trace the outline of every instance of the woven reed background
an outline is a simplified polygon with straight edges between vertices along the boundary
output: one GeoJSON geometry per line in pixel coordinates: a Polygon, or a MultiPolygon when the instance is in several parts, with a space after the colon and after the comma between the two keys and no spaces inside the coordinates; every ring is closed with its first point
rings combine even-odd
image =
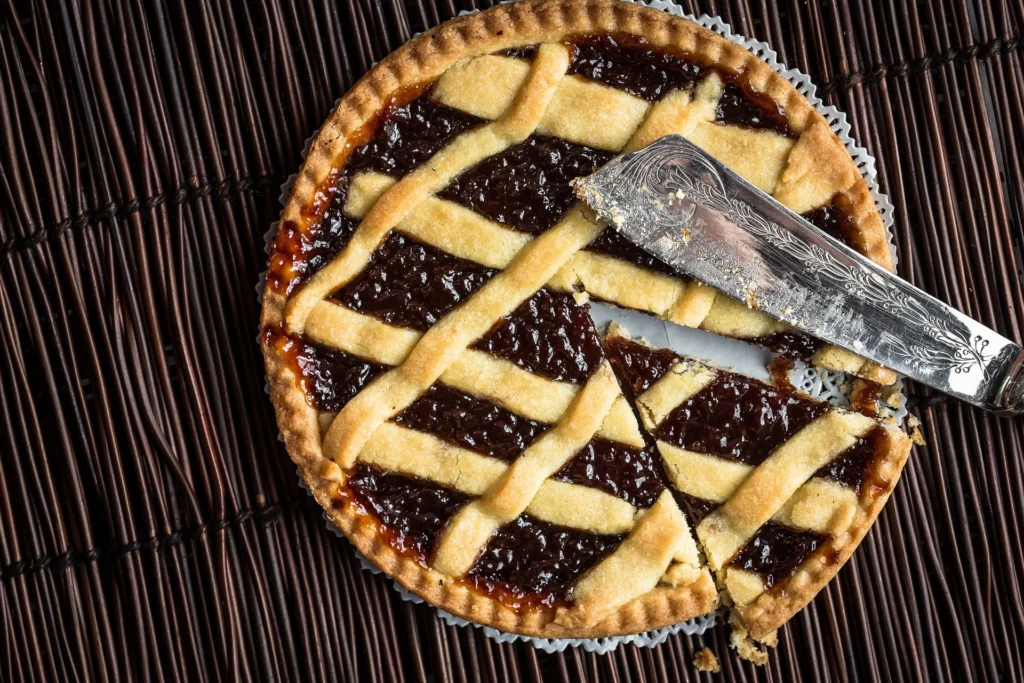
{"type": "MultiPolygon", "coordinates": [[[[691,653],[707,644],[720,656],[725,673],[740,680],[1021,680],[1024,675],[1024,422],[998,419],[910,388],[929,446],[916,448],[895,496],[859,553],[815,602],[788,626],[767,668],[756,670],[730,654],[722,628],[702,638],[675,637],[656,649],[621,648],[609,655],[539,653],[527,645],[497,645],[476,630],[446,627],[431,609],[402,602],[386,580],[361,571],[348,544],[329,533],[277,440],[255,339],[258,309],[253,287],[264,264],[263,233],[278,214],[278,186],[299,166],[302,143],[359,75],[409,36],[471,6],[449,0],[120,0],[3,2],[0,12],[0,676],[5,680],[142,680],[327,679],[348,681],[593,680],[696,680],[691,653]]],[[[1024,297],[1018,275],[1024,194],[1024,3],[1013,2],[815,3],[728,0],[685,4],[691,11],[719,14],[738,31],[770,42],[787,62],[811,74],[831,102],[850,113],[855,136],[879,158],[882,183],[896,204],[901,275],[1012,338],[1022,339],[1024,297]]]]}

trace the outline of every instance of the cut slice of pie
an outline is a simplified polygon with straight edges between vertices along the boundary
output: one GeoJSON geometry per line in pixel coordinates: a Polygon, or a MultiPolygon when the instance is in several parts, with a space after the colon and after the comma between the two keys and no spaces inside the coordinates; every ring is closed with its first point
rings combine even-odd
{"type": "Polygon", "coordinates": [[[882,225],[865,183],[824,120],[786,80],[744,49],[691,23],[649,8],[607,0],[553,0],[515,3],[454,20],[413,40],[376,66],[344,97],[318,134],[291,191],[272,250],[261,319],[263,348],[277,419],[288,449],[318,501],[361,551],[407,588],[450,612],[499,629],[546,637],[590,637],[646,631],[714,610],[718,593],[697,549],[697,522],[667,487],[659,450],[648,444],[608,362],[583,301],[589,296],[723,334],[749,339],[884,383],[892,374],[849,353],[823,346],[702,285],[687,281],[601,225],[590,211],[574,201],[569,181],[597,169],[613,155],[674,132],[688,135],[759,186],[885,266],[891,265],[882,225]]]}
{"type": "Polygon", "coordinates": [[[674,497],[694,528],[705,558],[743,624],[755,640],[764,640],[808,603],[848,559],[877,516],[899,478],[910,448],[910,438],[896,425],[693,359],[630,339],[623,329],[613,323],[605,340],[610,360],[630,393],[646,429],[657,445],[674,497]]]}

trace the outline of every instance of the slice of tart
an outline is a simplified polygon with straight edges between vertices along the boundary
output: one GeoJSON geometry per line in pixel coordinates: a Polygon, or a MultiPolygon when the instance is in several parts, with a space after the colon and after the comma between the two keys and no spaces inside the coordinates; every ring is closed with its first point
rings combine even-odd
{"type": "Polygon", "coordinates": [[[672,494],[694,528],[704,556],[741,622],[755,640],[771,640],[773,632],[810,601],[848,559],[874,521],[897,482],[910,449],[910,438],[896,425],[733,372],[636,341],[613,322],[606,338],[607,351],[662,459],[672,494]]]}

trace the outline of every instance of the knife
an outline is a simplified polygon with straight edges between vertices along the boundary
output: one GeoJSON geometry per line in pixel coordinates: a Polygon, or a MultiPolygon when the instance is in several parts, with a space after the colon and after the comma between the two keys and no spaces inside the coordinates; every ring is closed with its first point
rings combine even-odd
{"type": "Polygon", "coordinates": [[[873,263],[778,203],[683,137],[672,134],[636,152],[616,157],[593,175],[574,180],[574,191],[614,229],[682,274],[702,282],[808,334],[851,351],[973,405],[1004,414],[1024,413],[1024,357],[1021,347],[873,263]]]}

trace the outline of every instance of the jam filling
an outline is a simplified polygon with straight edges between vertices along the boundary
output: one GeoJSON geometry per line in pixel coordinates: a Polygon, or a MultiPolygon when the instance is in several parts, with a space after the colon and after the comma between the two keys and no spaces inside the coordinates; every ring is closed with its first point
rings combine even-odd
{"type": "Polygon", "coordinates": [[[552,607],[568,600],[568,590],[579,576],[615,549],[625,539],[624,535],[602,535],[552,524],[527,515],[521,515],[495,532],[467,577],[477,589],[499,599],[515,608],[527,604],[552,607]]]}
{"type": "Polygon", "coordinates": [[[319,410],[330,412],[338,412],[374,378],[388,368],[367,362],[342,351],[323,346],[306,339],[284,334],[268,327],[264,332],[266,344],[275,346],[289,361],[293,370],[300,379],[300,385],[310,403],[319,410]]]}
{"type": "Polygon", "coordinates": [[[523,142],[484,160],[464,171],[439,193],[440,197],[460,204],[492,220],[529,234],[540,234],[557,223],[576,200],[569,183],[576,177],[592,174],[612,157],[611,153],[593,149],[558,138],[534,135],[523,142]]]}
{"type": "Polygon", "coordinates": [[[765,347],[785,357],[810,362],[814,354],[825,344],[821,341],[796,331],[781,331],[764,336],[748,340],[752,343],[765,347]]]}
{"type": "Polygon", "coordinates": [[[344,249],[360,222],[344,215],[343,211],[348,195],[348,178],[339,172],[333,172],[325,184],[326,188],[318,193],[323,212],[318,221],[308,232],[302,232],[295,221],[283,221],[275,240],[268,278],[273,286],[291,293],[297,285],[318,271],[344,249]]]}
{"type": "Polygon", "coordinates": [[[624,444],[595,437],[565,465],[553,478],[563,481],[593,487],[620,498],[638,508],[647,508],[652,506],[666,486],[660,458],[654,446],[643,449],[634,448],[624,444]]]}
{"type": "Polygon", "coordinates": [[[420,97],[407,104],[390,109],[384,114],[380,128],[370,141],[353,153],[345,168],[353,174],[359,171],[374,171],[397,177],[402,177],[423,164],[456,136],[483,123],[481,119],[471,115],[439,104],[426,97],[420,97]]]}
{"type": "Polygon", "coordinates": [[[841,453],[828,464],[817,471],[814,476],[831,479],[860,493],[866,475],[881,452],[885,437],[884,428],[876,427],[856,441],[852,446],[841,453]]]}
{"type": "Polygon", "coordinates": [[[538,48],[535,46],[524,46],[526,47],[510,48],[497,53],[498,55],[508,57],[528,60],[532,61],[536,54],[538,48]]]}
{"type": "Polygon", "coordinates": [[[645,41],[632,36],[614,36],[606,35],[582,40],[576,43],[576,54],[568,73],[591,79],[649,101],[655,101],[672,90],[691,89],[708,71],[694,62],[648,47],[645,41]]]}
{"type": "Polygon", "coordinates": [[[606,229],[587,246],[585,250],[607,255],[662,274],[675,277],[680,277],[679,273],[670,266],[640,247],[631,242],[614,229],[606,229]]]}
{"type": "Polygon", "coordinates": [[[795,433],[828,410],[828,403],[803,398],[790,391],[732,373],[720,372],[706,387],[674,409],[656,429],[655,437],[695,452],[710,454],[755,466],[763,462],[773,450],[795,433]]]}
{"type": "MultiPolygon", "coordinates": [[[[456,136],[482,123],[480,119],[421,97],[383,112],[378,130],[318,192],[321,217],[308,236],[283,225],[276,249],[289,254],[297,280],[309,277],[343,250],[360,222],[343,214],[350,174],[367,169],[399,178],[420,166],[456,136]]],[[[568,182],[595,171],[614,155],[556,138],[535,136],[464,171],[439,195],[522,232],[538,234],[556,224],[576,201],[568,182]]],[[[711,384],[671,413],[655,435],[689,449],[756,465],[789,436],[826,411],[828,406],[732,373],[720,373],[711,384]]],[[[393,233],[357,279],[333,295],[340,303],[397,325],[424,331],[487,282],[496,272],[393,233]]],[[[494,535],[466,579],[506,603],[554,606],[569,599],[569,586],[625,539],[557,526],[523,514],[494,535]]],[[[604,356],[587,312],[567,295],[540,290],[474,346],[556,380],[584,383],[604,356]]],[[[382,532],[394,548],[426,562],[444,526],[471,497],[433,483],[357,464],[346,481],[353,497],[381,522],[382,532]]],[[[437,384],[395,418],[398,423],[501,460],[512,461],[547,428],[500,407],[437,384]]],[[[674,89],[691,89],[709,70],[683,57],[651,49],[641,40],[607,36],[579,41],[570,71],[653,102],[674,89]]],[[[650,506],[667,484],[655,448],[637,449],[596,437],[554,476],[561,480],[598,488],[640,507],[650,506]]],[[[336,412],[385,368],[317,344],[280,335],[314,407],[336,412]]],[[[769,587],[786,579],[827,537],[768,522],[729,563],[759,573],[769,587]]],[[[743,86],[736,75],[722,74],[726,86],[716,111],[716,122],[792,135],[785,113],[768,97],[743,86]]],[[[680,360],[678,354],[622,340],[607,342],[611,361],[636,395],[644,392],[680,360]]],[[[878,427],[816,473],[860,491],[884,435],[878,427]]],[[[672,276],[672,269],[612,231],[606,231],[587,248],[672,276]]],[[[838,200],[804,217],[827,233],[854,247],[859,237],[850,213],[838,200]]],[[[755,341],[789,357],[809,359],[821,343],[799,334],[779,333],[755,341]]],[[[672,490],[693,526],[719,505],[672,490]]],[[[536,47],[503,51],[508,58],[533,59],[536,47]]]]}
{"type": "Polygon", "coordinates": [[[690,90],[712,70],[717,71],[724,82],[723,94],[717,106],[715,121],[719,123],[775,132],[788,137],[795,137],[789,126],[788,116],[770,96],[747,88],[739,82],[743,76],[700,65],[692,59],[648,47],[644,40],[628,36],[601,36],[576,42],[576,54],[568,73],[585,77],[652,102],[659,99],[671,90],[690,90]]]}
{"type": "Polygon", "coordinates": [[[396,551],[413,556],[425,564],[440,533],[459,508],[471,498],[467,495],[422,479],[386,473],[376,468],[358,462],[348,476],[347,485],[356,500],[379,520],[384,529],[385,536],[396,551]]]}
{"type": "Polygon", "coordinates": [[[848,205],[848,201],[839,195],[830,203],[802,216],[809,222],[830,236],[842,242],[856,251],[863,253],[862,241],[848,205]]]}
{"type": "Polygon", "coordinates": [[[783,387],[789,389],[794,389],[790,376],[790,372],[795,368],[795,364],[792,358],[785,355],[778,355],[768,363],[768,369],[773,385],[783,387]]]}
{"type": "Polygon", "coordinates": [[[878,402],[882,396],[883,392],[883,387],[881,384],[867,380],[856,380],[854,383],[854,389],[850,397],[851,403],[851,408],[867,416],[872,417],[878,414],[878,402]]]}
{"type": "Polygon", "coordinates": [[[487,334],[475,343],[472,347],[511,361],[528,370],[555,380],[579,384],[585,383],[604,358],[599,338],[586,308],[577,304],[571,295],[542,289],[521,305],[509,316],[498,321],[487,334]]]}
{"type": "Polygon", "coordinates": [[[513,460],[535,440],[547,427],[524,417],[519,416],[497,405],[454,390],[436,383],[425,393],[395,418],[395,422],[410,429],[428,433],[468,449],[509,462],[513,460]]]}
{"type": "Polygon", "coordinates": [[[671,490],[674,498],[682,511],[683,511],[691,528],[695,528],[703,519],[720,506],[720,504],[715,502],[693,496],[682,492],[672,488],[671,490]]]}
{"type": "Polygon", "coordinates": [[[798,531],[774,522],[764,524],[727,565],[759,574],[766,586],[770,588],[790,577],[797,568],[801,564],[829,538],[811,531],[798,531]]]}
{"type": "Polygon", "coordinates": [[[367,313],[389,324],[425,331],[450,310],[469,297],[492,277],[496,271],[452,255],[394,232],[374,254],[366,268],[350,283],[334,294],[332,298],[353,310],[367,313]]]}
{"type": "Polygon", "coordinates": [[[735,83],[726,83],[716,109],[715,122],[729,125],[734,125],[761,130],[768,130],[789,137],[796,137],[790,129],[788,118],[779,105],[769,96],[743,87],[735,83]]]}
{"type": "Polygon", "coordinates": [[[609,338],[606,342],[609,359],[621,380],[626,383],[635,396],[639,396],[663,376],[683,358],[669,349],[656,349],[627,339],[609,338]]]}

